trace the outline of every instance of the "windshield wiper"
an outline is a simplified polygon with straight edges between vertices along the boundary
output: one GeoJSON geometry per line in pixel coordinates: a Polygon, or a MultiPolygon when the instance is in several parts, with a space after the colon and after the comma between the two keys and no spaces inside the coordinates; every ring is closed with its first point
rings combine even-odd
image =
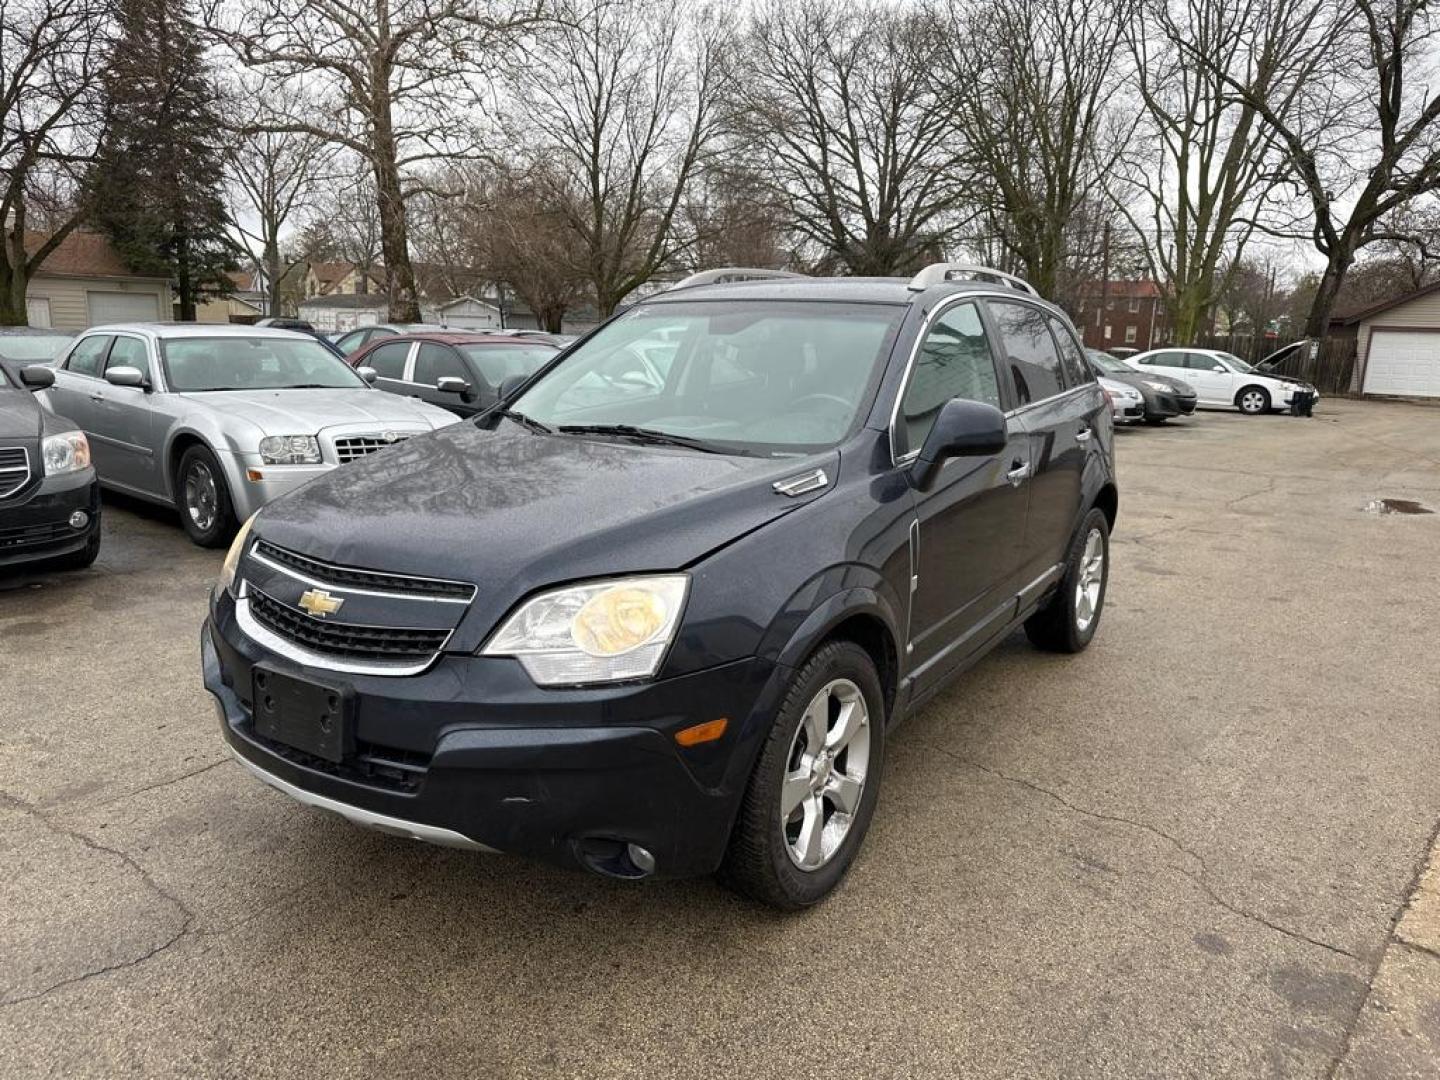
{"type": "Polygon", "coordinates": [[[511,419],[532,431],[542,434],[553,434],[553,429],[541,422],[518,411],[506,409],[498,409],[481,414],[483,418],[495,416],[511,419]]]}
{"type": "Polygon", "coordinates": [[[650,444],[679,446],[708,453],[725,454],[729,452],[703,440],[658,430],[623,424],[592,424],[588,425],[561,425],[555,430],[567,434],[585,434],[612,435],[650,444]]]}

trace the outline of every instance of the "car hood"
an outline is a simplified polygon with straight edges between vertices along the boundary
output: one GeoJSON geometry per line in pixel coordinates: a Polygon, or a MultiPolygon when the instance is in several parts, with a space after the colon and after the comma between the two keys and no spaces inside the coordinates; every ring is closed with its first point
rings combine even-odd
{"type": "Polygon", "coordinates": [[[0,440],[32,440],[39,438],[43,421],[43,410],[29,390],[7,388],[0,388],[0,440]]]}
{"type": "Polygon", "coordinates": [[[475,616],[489,623],[525,593],[556,583],[599,576],[680,568],[823,495],[827,489],[796,498],[776,493],[772,483],[822,466],[834,477],[838,451],[802,458],[759,458],[722,455],[601,438],[535,434],[506,422],[493,432],[465,422],[389,448],[331,472],[265,507],[254,531],[269,542],[321,560],[354,567],[474,582],[479,586],[475,616]]]}
{"type": "Polygon", "coordinates": [[[215,410],[227,417],[247,421],[265,434],[313,434],[330,427],[358,424],[392,424],[433,428],[455,422],[455,415],[424,403],[378,390],[362,388],[306,389],[191,392],[177,395],[189,404],[215,410]]]}

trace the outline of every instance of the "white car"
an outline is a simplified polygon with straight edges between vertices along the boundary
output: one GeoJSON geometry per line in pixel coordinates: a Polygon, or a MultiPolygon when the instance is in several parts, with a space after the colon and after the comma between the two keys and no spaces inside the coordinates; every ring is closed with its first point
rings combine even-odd
{"type": "Polygon", "coordinates": [[[1125,383],[1099,375],[1097,379],[1111,405],[1113,421],[1118,424],[1140,422],[1144,417],[1144,399],[1139,390],[1125,383]]]}
{"type": "Polygon", "coordinates": [[[1320,397],[1314,387],[1300,381],[1263,372],[1237,357],[1222,351],[1193,348],[1169,348],[1148,351],[1129,358],[1125,362],[1139,372],[1163,375],[1184,380],[1195,389],[1200,407],[1238,408],[1242,413],[1256,415],[1291,406],[1295,393],[1309,393],[1316,403],[1320,397]]]}

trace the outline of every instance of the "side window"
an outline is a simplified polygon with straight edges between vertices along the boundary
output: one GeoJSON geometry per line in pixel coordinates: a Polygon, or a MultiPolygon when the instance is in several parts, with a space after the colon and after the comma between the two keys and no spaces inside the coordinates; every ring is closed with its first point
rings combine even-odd
{"type": "Polygon", "coordinates": [[[103,360],[112,339],[105,335],[96,335],[84,338],[74,347],[64,365],[65,370],[74,373],[98,378],[103,360]]]}
{"type": "Polygon", "coordinates": [[[1074,387],[1086,382],[1093,381],[1093,375],[1079,347],[1067,327],[1059,320],[1050,316],[1047,321],[1059,347],[1068,386],[1074,387]]]}
{"type": "Polygon", "coordinates": [[[932,325],[918,352],[910,379],[903,395],[901,413],[904,423],[905,445],[897,449],[903,454],[920,449],[944,403],[957,396],[1002,407],[997,377],[991,350],[978,309],[973,303],[960,303],[946,310],[932,325]]]}
{"type": "MultiPolygon", "coordinates": [[[[456,377],[468,382],[473,382],[474,378],[459,355],[450,347],[430,342],[421,344],[418,352],[412,381],[430,386],[436,386],[440,377],[456,377]]],[[[377,352],[383,351],[386,346],[382,346],[377,352]]]]}
{"type": "Polygon", "coordinates": [[[404,378],[406,361],[412,343],[396,341],[383,344],[377,347],[363,358],[362,366],[368,366],[374,368],[380,377],[399,380],[404,378]]]}
{"type": "Polygon", "coordinates": [[[1145,366],[1168,367],[1185,367],[1183,354],[1172,351],[1164,351],[1152,355],[1140,362],[1145,366]]]}
{"type": "Polygon", "coordinates": [[[1012,375],[1020,405],[1042,400],[1059,393],[1062,387],[1061,360],[1045,322],[1045,314],[1039,309],[1025,304],[1000,301],[988,301],[989,306],[997,321],[1001,337],[1001,351],[1012,375]]]}
{"type": "Polygon", "coordinates": [[[151,375],[151,371],[146,343],[140,339],[121,335],[115,338],[105,365],[106,370],[119,367],[133,367],[141,371],[148,379],[151,375]]]}

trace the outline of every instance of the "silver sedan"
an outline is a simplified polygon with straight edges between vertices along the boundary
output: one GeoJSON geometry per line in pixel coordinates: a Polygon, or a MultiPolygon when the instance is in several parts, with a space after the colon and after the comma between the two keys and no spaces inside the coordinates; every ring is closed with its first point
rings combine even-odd
{"type": "Polygon", "coordinates": [[[205,547],[224,544],[236,525],[268,501],[333,468],[394,443],[457,422],[453,413],[369,386],[370,372],[352,370],[329,349],[307,335],[278,329],[206,324],[127,324],[92,328],[79,336],[58,363],[54,386],[45,392],[53,410],[72,419],[86,433],[102,486],[175,506],[191,539],[205,547]]]}

